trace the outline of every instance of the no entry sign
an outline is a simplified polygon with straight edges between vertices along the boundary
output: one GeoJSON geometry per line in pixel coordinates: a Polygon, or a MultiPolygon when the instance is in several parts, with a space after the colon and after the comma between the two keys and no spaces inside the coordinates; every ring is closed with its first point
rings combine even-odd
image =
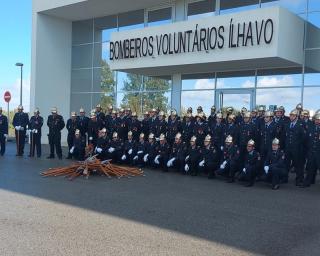
{"type": "Polygon", "coordinates": [[[9,103],[11,99],[11,93],[8,91],[6,91],[4,95],[4,98],[5,102],[9,103]]]}

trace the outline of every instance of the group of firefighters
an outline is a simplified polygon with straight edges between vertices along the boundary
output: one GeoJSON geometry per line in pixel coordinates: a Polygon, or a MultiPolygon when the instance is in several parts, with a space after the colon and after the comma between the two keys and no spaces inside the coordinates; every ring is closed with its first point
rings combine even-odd
{"type": "MultiPolygon", "coordinates": [[[[220,175],[231,183],[237,180],[245,183],[245,186],[253,186],[256,181],[260,180],[269,182],[274,190],[279,189],[280,184],[288,182],[290,172],[295,173],[295,185],[301,187],[308,187],[316,182],[316,176],[320,166],[320,111],[317,111],[312,118],[308,110],[303,109],[302,105],[298,104],[286,117],[284,107],[280,106],[273,111],[265,111],[264,107],[249,111],[244,108],[237,115],[232,107],[219,111],[213,106],[208,117],[204,114],[202,107],[198,107],[195,114],[190,107],[184,116],[180,117],[174,109],[166,116],[165,112],[154,109],[145,113],[142,120],[129,108],[116,110],[111,106],[104,112],[99,104],[87,117],[84,109],[80,108],[79,115],[74,111],[65,124],[63,117],[58,114],[57,108],[52,108],[46,123],[49,129],[48,138],[50,146],[50,154],[47,158],[62,158],[61,137],[61,131],[66,127],[68,131],[68,159],[84,160],[88,155],[94,155],[103,160],[110,160],[115,163],[142,167],[159,168],[166,172],[170,170],[177,170],[183,174],[198,175],[207,175],[210,180],[220,175]]],[[[19,106],[12,123],[15,129],[17,148],[17,156],[23,156],[26,133],[30,138],[30,157],[34,157],[36,151],[37,157],[41,157],[41,132],[44,120],[40,115],[39,109],[35,110],[33,116],[29,119],[28,114],[23,112],[23,107],[19,106]]],[[[0,129],[1,155],[5,154],[5,143],[8,132],[8,122],[0,107],[0,129]]]]}

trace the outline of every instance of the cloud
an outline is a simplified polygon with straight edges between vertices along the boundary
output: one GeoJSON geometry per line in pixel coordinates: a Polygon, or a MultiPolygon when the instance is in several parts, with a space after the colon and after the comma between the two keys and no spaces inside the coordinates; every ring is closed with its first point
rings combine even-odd
{"type": "MultiPolygon", "coordinates": [[[[0,105],[4,108],[2,109],[7,109],[7,104],[4,102],[3,97],[5,91],[9,91],[11,94],[12,98],[10,102],[10,110],[17,108],[17,107],[20,103],[20,78],[18,78],[12,85],[7,87],[1,88],[0,93],[1,93],[0,97],[2,98],[1,103],[0,105]]],[[[30,112],[30,77],[22,80],[23,84],[23,97],[22,99],[24,108],[26,112],[30,112]]]]}
{"type": "Polygon", "coordinates": [[[294,81],[293,77],[289,75],[285,75],[280,78],[276,77],[269,77],[265,76],[261,78],[258,79],[258,83],[257,86],[261,88],[262,87],[285,87],[292,86],[294,85],[294,81]]]}

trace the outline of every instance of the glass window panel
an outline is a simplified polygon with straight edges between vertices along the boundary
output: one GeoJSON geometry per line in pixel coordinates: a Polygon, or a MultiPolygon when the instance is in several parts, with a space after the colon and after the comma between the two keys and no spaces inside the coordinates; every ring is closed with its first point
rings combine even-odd
{"type": "Polygon", "coordinates": [[[320,1],[318,0],[309,0],[308,6],[308,10],[309,12],[312,11],[320,11],[320,1]]]}
{"type": "Polygon", "coordinates": [[[81,69],[79,70],[72,70],[71,77],[71,92],[91,92],[92,88],[92,69],[81,69]]]}
{"type": "Polygon", "coordinates": [[[149,27],[163,25],[172,23],[172,22],[171,18],[170,20],[164,20],[153,22],[149,22],[148,25],[149,27]]]}
{"type": "MultiPolygon", "coordinates": [[[[227,93],[227,91],[223,93],[223,108],[232,107],[236,110],[234,111],[241,111],[241,108],[244,107],[248,109],[249,111],[251,108],[251,95],[250,93],[246,94],[231,93],[227,93]]],[[[220,103],[217,102],[217,104],[220,108],[220,103]]]]}
{"type": "Polygon", "coordinates": [[[117,18],[116,14],[111,16],[104,17],[100,18],[96,18],[94,21],[95,33],[95,42],[103,42],[108,41],[110,40],[110,36],[112,32],[117,31],[117,18]]]}
{"type": "Polygon", "coordinates": [[[109,66],[107,62],[101,67],[103,68],[97,68],[93,69],[93,92],[113,93],[114,93],[115,89],[116,81],[115,76],[115,72],[111,71],[109,66]]]}
{"type": "Polygon", "coordinates": [[[128,13],[123,13],[119,14],[118,19],[118,26],[121,27],[125,27],[137,24],[144,24],[144,10],[135,10],[137,11],[126,12],[128,13]]]}
{"type": "Polygon", "coordinates": [[[107,110],[108,106],[112,105],[113,107],[115,104],[115,98],[114,94],[102,93],[104,94],[98,93],[93,93],[92,96],[92,103],[93,101],[92,108],[94,108],[97,104],[101,104],[101,106],[104,111],[107,110]]]}
{"type": "Polygon", "coordinates": [[[89,93],[82,93],[80,94],[74,93],[72,94],[71,95],[71,100],[70,105],[72,109],[71,111],[75,111],[78,112],[80,108],[84,108],[88,116],[92,108],[91,103],[91,94],[89,93]]]}
{"type": "Polygon", "coordinates": [[[259,0],[249,0],[235,1],[225,0],[221,0],[220,5],[220,14],[225,14],[243,11],[253,9],[255,9],[259,7],[259,0]]]}
{"type": "Polygon", "coordinates": [[[206,115],[210,114],[210,110],[211,108],[214,104],[214,90],[206,90],[204,91],[182,91],[181,98],[181,114],[186,113],[188,107],[192,107],[194,111],[195,112],[198,106],[202,106],[203,110],[206,114],[206,115]]]}
{"type": "MultiPolygon", "coordinates": [[[[320,29],[320,11],[316,11],[318,12],[309,13],[308,16],[308,20],[309,22],[317,27],[317,29],[320,29]]],[[[316,32],[319,34],[319,31],[316,32]]],[[[319,44],[318,45],[319,47],[319,44]]]]}
{"type": "Polygon", "coordinates": [[[143,85],[143,77],[140,75],[133,74],[121,72],[118,72],[117,75],[117,90],[120,91],[142,91],[143,85]]]}
{"type": "Polygon", "coordinates": [[[319,72],[320,70],[320,49],[315,49],[317,50],[307,50],[305,53],[305,62],[306,68],[309,68],[315,70],[317,72],[319,72]]]}
{"type": "Polygon", "coordinates": [[[72,43],[73,45],[77,44],[81,44],[90,43],[93,41],[93,21],[91,18],[90,20],[78,21],[72,23],[72,43]]]}
{"type": "Polygon", "coordinates": [[[171,90],[171,80],[162,79],[158,78],[149,77],[145,77],[143,78],[144,84],[144,90],[147,91],[154,91],[159,90],[166,91],[171,90]]]}
{"type": "Polygon", "coordinates": [[[306,48],[319,48],[320,46],[320,13],[319,13],[316,15],[318,20],[316,21],[319,23],[315,24],[312,24],[308,23],[307,26],[307,31],[306,44],[306,48]]]}
{"type": "MultiPolygon", "coordinates": [[[[100,43],[95,43],[94,46],[93,64],[93,67],[101,67],[102,63],[102,58],[103,54],[107,54],[105,53],[109,51],[104,51],[103,53],[103,46],[107,46],[100,43]]],[[[108,44],[107,45],[108,47],[108,44]]]]}
{"type": "Polygon", "coordinates": [[[262,2],[262,7],[264,7],[278,5],[287,9],[297,14],[306,12],[307,0],[277,0],[279,1],[274,1],[263,3],[262,2]]]}
{"type": "Polygon", "coordinates": [[[80,68],[90,68],[92,67],[92,63],[93,45],[91,44],[87,45],[73,46],[72,49],[72,67],[73,69],[80,68]]]}
{"type": "Polygon", "coordinates": [[[165,8],[149,11],[148,12],[148,23],[150,23],[162,21],[171,20],[172,18],[172,8],[170,7],[166,8],[165,8]]]}
{"type": "Polygon", "coordinates": [[[311,115],[313,115],[319,108],[320,110],[319,94],[320,96],[320,87],[310,87],[312,88],[305,87],[304,90],[304,96],[303,107],[311,111],[311,115]]]}
{"type": "Polygon", "coordinates": [[[257,83],[257,87],[284,87],[297,86],[301,86],[302,84],[302,75],[300,74],[290,74],[288,75],[283,75],[263,76],[259,76],[258,79],[257,83]]]}
{"type": "Polygon", "coordinates": [[[139,29],[144,27],[144,24],[142,23],[140,24],[129,25],[127,26],[119,27],[119,31],[124,31],[128,30],[139,29]]]}
{"type": "Polygon", "coordinates": [[[216,2],[215,0],[201,0],[203,1],[198,1],[189,3],[188,5],[188,9],[187,16],[188,14],[188,19],[201,17],[206,16],[211,16],[214,14],[216,2]]]}
{"type": "Polygon", "coordinates": [[[253,77],[229,77],[225,78],[218,78],[217,81],[217,88],[253,88],[255,84],[255,78],[253,77]]]}
{"type": "Polygon", "coordinates": [[[111,61],[110,60],[110,44],[109,42],[106,42],[102,43],[102,61],[107,62],[111,61]]]}
{"type": "Polygon", "coordinates": [[[310,86],[320,86],[320,73],[306,73],[304,76],[304,84],[310,86]]]}
{"type": "Polygon", "coordinates": [[[186,79],[182,80],[182,90],[198,90],[211,89],[215,89],[215,80],[213,79],[186,79]]]}
{"type": "Polygon", "coordinates": [[[287,113],[294,109],[299,102],[301,102],[301,88],[276,88],[272,89],[257,89],[256,94],[256,105],[265,105],[268,109],[270,105],[275,105],[279,106],[281,105],[285,107],[287,113]]]}

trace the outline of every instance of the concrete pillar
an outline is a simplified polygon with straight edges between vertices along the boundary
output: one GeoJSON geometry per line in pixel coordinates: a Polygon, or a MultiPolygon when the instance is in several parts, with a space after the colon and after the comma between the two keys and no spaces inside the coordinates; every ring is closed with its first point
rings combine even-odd
{"type": "Polygon", "coordinates": [[[171,100],[171,107],[176,110],[179,115],[181,111],[181,93],[182,85],[181,74],[174,74],[172,77],[172,83],[171,100]]]}
{"type": "Polygon", "coordinates": [[[174,22],[176,22],[186,20],[187,15],[186,14],[185,0],[177,0],[175,3],[175,18],[174,22]]]}

